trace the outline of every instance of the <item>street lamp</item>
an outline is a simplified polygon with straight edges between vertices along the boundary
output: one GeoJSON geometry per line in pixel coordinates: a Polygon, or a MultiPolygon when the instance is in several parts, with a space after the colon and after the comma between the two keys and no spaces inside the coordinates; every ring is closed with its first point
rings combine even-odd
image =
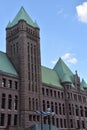
{"type": "Polygon", "coordinates": [[[55,112],[53,112],[52,113],[51,108],[47,108],[47,111],[46,112],[42,111],[36,111],[37,114],[41,115],[41,130],[43,130],[42,117],[42,116],[47,117],[48,117],[49,130],[51,130],[51,119],[55,114],[55,112]]]}
{"type": "Polygon", "coordinates": [[[51,119],[54,115],[55,117],[55,112],[52,112],[50,107],[49,109],[48,107],[47,111],[48,121],[49,126],[49,130],[51,130],[51,119]]]}

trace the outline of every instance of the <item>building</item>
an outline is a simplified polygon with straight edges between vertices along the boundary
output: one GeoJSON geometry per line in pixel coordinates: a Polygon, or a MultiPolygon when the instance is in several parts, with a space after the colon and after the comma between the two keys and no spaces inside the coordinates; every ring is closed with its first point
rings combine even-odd
{"type": "Polygon", "coordinates": [[[56,64],[53,69],[48,68],[43,66],[41,66],[40,47],[40,29],[36,21],[34,23],[27,13],[23,7],[21,7],[21,8],[16,16],[13,20],[12,22],[9,22],[6,28],[6,53],[2,52],[0,52],[0,130],[7,130],[5,129],[14,130],[21,130],[25,128],[29,127],[42,121],[45,124],[49,123],[48,119],[43,116],[42,117],[38,114],[36,112],[37,110],[42,111],[47,111],[47,108],[51,108],[52,111],[56,113],[55,117],[51,117],[51,124],[57,126],[59,129],[64,130],[77,130],[75,129],[83,130],[87,130],[87,85],[84,79],[83,78],[81,82],[76,70],[75,74],[71,71],[69,67],[65,64],[61,58],[60,57],[58,61],[56,64]]]}

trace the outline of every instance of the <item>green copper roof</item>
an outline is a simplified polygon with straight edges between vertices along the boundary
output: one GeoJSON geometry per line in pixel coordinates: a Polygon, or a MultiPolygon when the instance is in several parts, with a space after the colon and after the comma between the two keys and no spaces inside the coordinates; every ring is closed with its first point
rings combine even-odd
{"type": "Polygon", "coordinates": [[[81,86],[81,88],[87,88],[87,84],[84,79],[82,79],[81,86]]]}
{"type": "Polygon", "coordinates": [[[42,82],[48,84],[48,85],[52,85],[57,87],[62,88],[62,85],[60,83],[59,78],[56,72],[53,70],[42,66],[41,68],[42,72],[42,82]]]}
{"type": "Polygon", "coordinates": [[[15,25],[21,20],[27,21],[26,22],[26,23],[36,28],[40,28],[39,27],[36,21],[34,23],[33,21],[27,13],[23,7],[21,7],[21,8],[16,16],[13,21],[8,23],[7,28],[13,27],[15,25]]]}
{"type": "Polygon", "coordinates": [[[63,83],[67,82],[72,83],[71,79],[70,79],[69,75],[65,74],[64,74],[61,80],[62,84],[63,83]]]}
{"type": "Polygon", "coordinates": [[[63,61],[60,57],[58,61],[56,64],[53,69],[54,70],[56,71],[61,80],[61,82],[67,81],[68,82],[72,82],[73,83],[74,82],[73,75],[72,71],[68,68],[68,67],[63,61]]]}
{"type": "Polygon", "coordinates": [[[0,71],[11,75],[18,76],[18,75],[15,69],[10,61],[7,56],[6,53],[4,53],[0,51],[0,71]]]}

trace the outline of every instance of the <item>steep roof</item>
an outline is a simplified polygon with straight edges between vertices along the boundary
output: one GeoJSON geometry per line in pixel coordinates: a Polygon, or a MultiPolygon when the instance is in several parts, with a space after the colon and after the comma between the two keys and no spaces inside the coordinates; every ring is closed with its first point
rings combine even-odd
{"type": "Polygon", "coordinates": [[[86,88],[87,90],[87,84],[84,79],[82,79],[81,86],[81,88],[86,88]]]}
{"type": "Polygon", "coordinates": [[[7,28],[13,27],[15,25],[21,20],[27,21],[26,22],[26,23],[36,28],[40,28],[39,27],[36,21],[34,23],[33,21],[27,13],[23,7],[21,7],[21,8],[11,23],[10,20],[7,26],[7,28]]]}
{"type": "Polygon", "coordinates": [[[42,82],[47,84],[55,86],[59,88],[62,88],[62,86],[59,80],[59,78],[56,72],[52,69],[50,69],[46,67],[42,66],[41,68],[42,74],[42,82]]]}
{"type": "Polygon", "coordinates": [[[18,74],[10,61],[6,54],[6,53],[0,51],[0,71],[14,76],[18,76],[18,74]]]}
{"type": "Polygon", "coordinates": [[[69,82],[73,83],[74,82],[73,75],[72,71],[68,68],[68,67],[63,61],[60,57],[58,61],[56,64],[53,69],[54,70],[56,71],[61,80],[61,82],[69,82]]]}

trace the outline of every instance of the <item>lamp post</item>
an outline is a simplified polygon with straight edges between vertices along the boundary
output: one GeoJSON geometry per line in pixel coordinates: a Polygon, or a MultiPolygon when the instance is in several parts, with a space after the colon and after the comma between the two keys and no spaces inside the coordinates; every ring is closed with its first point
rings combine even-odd
{"type": "Polygon", "coordinates": [[[53,112],[52,113],[51,108],[47,108],[47,111],[46,112],[42,111],[36,111],[37,114],[41,115],[41,130],[43,130],[42,117],[42,116],[47,117],[48,117],[49,130],[51,130],[51,119],[55,114],[55,112],[53,112]]]}
{"type": "Polygon", "coordinates": [[[49,130],[51,130],[51,119],[55,114],[55,112],[52,112],[50,107],[49,109],[48,107],[47,111],[48,121],[49,126],[49,130]]]}

